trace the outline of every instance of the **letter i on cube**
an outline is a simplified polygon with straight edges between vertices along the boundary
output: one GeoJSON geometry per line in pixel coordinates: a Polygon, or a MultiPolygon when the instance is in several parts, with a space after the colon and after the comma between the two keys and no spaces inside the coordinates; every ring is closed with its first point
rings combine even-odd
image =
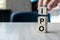
{"type": "Polygon", "coordinates": [[[42,33],[44,32],[45,34],[47,31],[47,24],[48,20],[47,11],[46,7],[41,7],[38,11],[38,16],[39,14],[38,19],[38,28],[39,32],[43,32],[42,33]]]}

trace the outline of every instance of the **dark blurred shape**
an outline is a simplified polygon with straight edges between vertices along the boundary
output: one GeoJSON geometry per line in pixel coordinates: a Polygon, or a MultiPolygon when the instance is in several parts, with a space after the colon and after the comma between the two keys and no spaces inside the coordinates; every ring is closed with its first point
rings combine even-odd
{"type": "Polygon", "coordinates": [[[18,13],[13,13],[11,16],[11,20],[9,21],[14,22],[37,22],[37,16],[38,16],[37,12],[16,12],[18,13]]]}
{"type": "Polygon", "coordinates": [[[37,2],[39,1],[34,1],[36,2],[31,2],[32,4],[32,11],[37,11],[37,2]]]}
{"type": "Polygon", "coordinates": [[[10,20],[11,10],[9,9],[0,9],[0,22],[10,22],[10,20]]]}

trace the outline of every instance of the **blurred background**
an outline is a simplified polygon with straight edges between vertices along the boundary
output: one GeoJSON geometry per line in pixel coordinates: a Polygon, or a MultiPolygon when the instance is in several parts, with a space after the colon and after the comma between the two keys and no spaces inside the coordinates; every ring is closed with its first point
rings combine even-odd
{"type": "Polygon", "coordinates": [[[0,0],[0,22],[10,22],[10,18],[13,13],[18,12],[28,12],[37,11],[37,1],[39,0],[0,0]]]}
{"type": "MultiPolygon", "coordinates": [[[[38,0],[0,0],[0,22],[37,22],[38,12],[37,8],[37,4],[38,0]]],[[[48,15],[48,20],[50,23],[50,18],[51,20],[49,13],[48,15]]],[[[49,12],[52,13],[54,12],[49,12]]]]}

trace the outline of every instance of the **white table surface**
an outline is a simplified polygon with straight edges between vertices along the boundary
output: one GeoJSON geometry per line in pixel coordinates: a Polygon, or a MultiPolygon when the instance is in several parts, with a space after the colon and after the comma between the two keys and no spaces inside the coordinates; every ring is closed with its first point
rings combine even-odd
{"type": "Polygon", "coordinates": [[[48,33],[41,33],[36,30],[37,26],[37,23],[0,23],[0,40],[60,40],[60,23],[48,23],[48,33]]]}

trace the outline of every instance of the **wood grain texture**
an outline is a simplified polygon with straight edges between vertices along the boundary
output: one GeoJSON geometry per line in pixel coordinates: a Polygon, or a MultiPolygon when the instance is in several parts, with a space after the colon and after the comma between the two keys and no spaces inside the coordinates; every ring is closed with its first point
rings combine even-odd
{"type": "Polygon", "coordinates": [[[48,33],[41,33],[37,31],[37,27],[38,23],[0,23],[0,40],[60,40],[60,23],[48,23],[48,33]]]}

